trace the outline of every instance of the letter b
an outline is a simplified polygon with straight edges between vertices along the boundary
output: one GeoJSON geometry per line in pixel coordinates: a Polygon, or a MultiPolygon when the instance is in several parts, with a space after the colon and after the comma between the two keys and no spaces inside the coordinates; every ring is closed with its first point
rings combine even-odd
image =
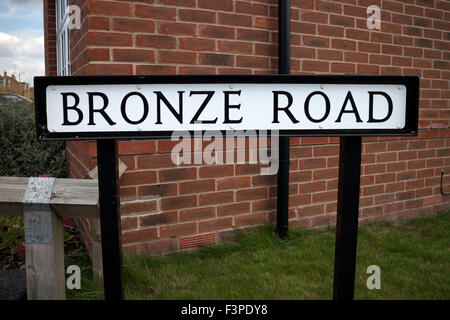
{"type": "Polygon", "coordinates": [[[63,121],[62,125],[78,125],[83,119],[83,114],[81,110],[77,108],[78,105],[80,100],[78,95],[76,93],[70,92],[66,92],[68,93],[61,93],[61,94],[63,98],[63,121]],[[75,121],[69,121],[68,116],[68,110],[73,110],[74,112],[75,110],[78,115],[78,119],[75,121]],[[74,105],[70,106],[68,106],[68,96],[70,96],[74,98],[74,105]]]}

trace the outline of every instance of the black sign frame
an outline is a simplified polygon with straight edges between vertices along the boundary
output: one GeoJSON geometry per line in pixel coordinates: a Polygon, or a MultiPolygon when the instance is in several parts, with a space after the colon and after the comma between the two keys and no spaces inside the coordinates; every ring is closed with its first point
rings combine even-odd
{"type": "MultiPolygon", "coordinates": [[[[144,76],[82,76],[34,77],[36,122],[37,136],[39,140],[88,140],[111,139],[163,139],[171,137],[173,131],[121,131],[68,133],[50,132],[47,127],[46,102],[46,87],[54,85],[89,85],[152,84],[198,84],[221,83],[232,84],[236,83],[257,84],[269,83],[280,84],[350,84],[372,84],[405,85],[407,90],[406,101],[406,112],[405,127],[400,129],[321,129],[279,130],[279,136],[301,136],[330,137],[337,136],[341,137],[350,136],[415,136],[418,132],[419,77],[413,76],[382,76],[360,75],[192,75],[175,75],[171,76],[165,75],[148,75],[144,76]]],[[[227,131],[221,130],[223,135],[227,131]]]]}

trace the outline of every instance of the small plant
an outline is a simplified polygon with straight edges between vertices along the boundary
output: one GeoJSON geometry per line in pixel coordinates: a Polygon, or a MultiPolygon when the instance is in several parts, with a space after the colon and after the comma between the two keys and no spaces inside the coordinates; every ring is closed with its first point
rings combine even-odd
{"type": "Polygon", "coordinates": [[[15,248],[21,245],[19,244],[24,241],[24,231],[23,216],[4,216],[0,215],[0,250],[8,249],[11,254],[16,253],[14,252],[20,250],[15,248]]]}

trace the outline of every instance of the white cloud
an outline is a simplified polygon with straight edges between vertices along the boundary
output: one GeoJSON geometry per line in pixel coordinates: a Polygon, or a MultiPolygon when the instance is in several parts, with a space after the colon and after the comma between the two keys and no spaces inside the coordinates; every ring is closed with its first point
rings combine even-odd
{"type": "Polygon", "coordinates": [[[31,18],[37,15],[42,15],[43,4],[43,0],[0,0],[0,4],[2,7],[3,12],[0,12],[0,17],[12,17],[19,14],[23,18],[31,18]]]}
{"type": "Polygon", "coordinates": [[[10,74],[15,74],[16,78],[26,82],[33,86],[33,77],[36,76],[45,74],[45,66],[44,62],[33,62],[31,63],[27,62],[23,62],[18,60],[12,62],[12,66],[6,70],[10,74]]]}
{"type": "Polygon", "coordinates": [[[25,81],[32,84],[33,80],[33,76],[40,75],[44,75],[45,71],[44,58],[44,36],[32,37],[22,37],[2,32],[0,32],[0,69],[5,69],[9,73],[13,73],[17,78],[20,72],[21,81],[25,81]]]}

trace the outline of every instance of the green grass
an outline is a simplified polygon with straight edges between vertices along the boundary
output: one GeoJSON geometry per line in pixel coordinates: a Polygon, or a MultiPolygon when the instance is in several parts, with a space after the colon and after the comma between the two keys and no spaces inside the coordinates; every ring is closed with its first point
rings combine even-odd
{"type": "MultiPolygon", "coordinates": [[[[254,232],[239,234],[239,241],[219,246],[206,247],[196,252],[174,254],[163,258],[146,256],[124,257],[123,280],[126,299],[332,299],[335,232],[334,228],[319,231],[315,230],[291,230],[287,240],[283,241],[277,238],[270,226],[254,232]]],[[[355,286],[355,299],[450,299],[450,212],[435,215],[423,216],[408,221],[390,222],[382,221],[359,226],[357,264],[355,286]],[[378,265],[381,270],[381,290],[369,290],[366,286],[367,277],[366,268],[371,265],[378,265]]],[[[86,262],[76,258],[75,262],[83,264],[82,289],[68,292],[69,299],[103,299],[102,283],[92,280],[86,262]]]]}

